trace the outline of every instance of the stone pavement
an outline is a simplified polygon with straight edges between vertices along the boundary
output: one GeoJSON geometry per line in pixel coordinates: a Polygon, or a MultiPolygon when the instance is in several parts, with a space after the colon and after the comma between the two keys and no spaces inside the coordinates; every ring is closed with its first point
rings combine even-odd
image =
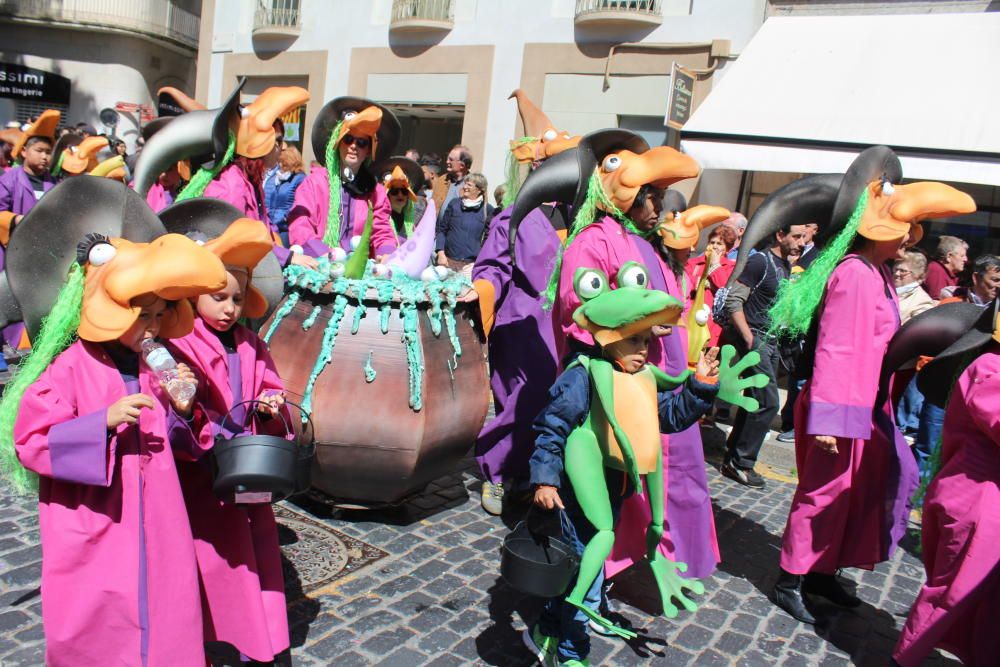
{"type": "MultiPolygon", "coordinates": [[[[524,626],[536,618],[541,602],[514,592],[498,578],[499,550],[506,528],[503,520],[483,514],[478,503],[479,482],[469,460],[461,472],[434,482],[423,494],[401,509],[373,512],[337,512],[309,500],[284,504],[283,520],[306,526],[313,536],[291,548],[301,530],[283,536],[291,576],[313,581],[310,569],[332,559],[327,551],[346,550],[340,564],[352,562],[330,582],[316,587],[290,585],[290,608],[294,664],[350,666],[479,665],[515,666],[533,664],[519,637],[524,626]],[[323,530],[338,530],[343,539],[333,536],[324,544],[323,530]]],[[[710,465],[708,472],[724,563],[707,584],[697,613],[682,612],[674,621],[652,615],[657,604],[649,595],[653,579],[642,567],[618,576],[612,591],[613,606],[643,632],[630,643],[595,637],[591,665],[885,665],[923,574],[919,559],[911,553],[917,540],[909,538],[891,562],[879,565],[874,572],[848,571],[864,604],[856,611],[820,608],[828,622],[818,630],[802,625],[775,608],[765,597],[775,581],[781,534],[793,488],[794,470],[772,470],[765,491],[749,490],[725,479],[710,465]]],[[[37,589],[40,570],[36,508],[31,500],[0,495],[0,665],[42,665],[44,646],[37,589]]],[[[717,461],[723,435],[719,429],[704,429],[710,461],[717,461]]],[[[216,651],[215,664],[232,664],[231,652],[216,651]]],[[[927,665],[959,664],[936,653],[927,665]]],[[[763,458],[781,460],[768,444],[763,458]]]]}

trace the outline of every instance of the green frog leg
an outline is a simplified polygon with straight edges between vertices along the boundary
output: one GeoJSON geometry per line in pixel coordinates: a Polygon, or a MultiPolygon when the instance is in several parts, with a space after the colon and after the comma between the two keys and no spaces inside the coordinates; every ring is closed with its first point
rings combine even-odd
{"type": "Polygon", "coordinates": [[[719,385],[718,398],[748,412],[756,412],[759,408],[759,403],[756,399],[742,395],[744,390],[751,387],[760,388],[768,385],[769,379],[767,375],[760,373],[744,378],[739,377],[742,372],[758,364],[761,359],[757,351],[749,351],[737,364],[731,364],[736,352],[734,346],[727,345],[722,348],[719,372],[719,385]]]}
{"type": "Polygon", "coordinates": [[[684,370],[677,376],[671,376],[652,364],[647,364],[656,381],[657,391],[671,391],[684,384],[691,374],[691,370],[684,370]]]}
{"type": "Polygon", "coordinates": [[[589,618],[613,633],[627,639],[637,637],[636,633],[620,628],[584,604],[584,598],[603,568],[614,544],[614,520],[605,477],[604,459],[598,440],[592,431],[582,427],[574,430],[567,439],[565,459],[565,469],[577,499],[586,518],[598,531],[585,546],[580,565],[577,580],[566,601],[580,610],[589,618]]]}
{"type": "Polygon", "coordinates": [[[615,412],[613,385],[613,376],[614,370],[610,362],[604,359],[591,359],[589,363],[589,371],[592,383],[607,420],[612,429],[622,454],[626,473],[635,489],[641,489],[641,482],[633,449],[627,436],[618,421],[615,412]]]}
{"type": "Polygon", "coordinates": [[[697,606],[685,593],[685,589],[696,595],[702,595],[705,587],[700,581],[685,579],[678,575],[688,569],[686,563],[671,561],[664,556],[659,548],[663,532],[664,506],[664,483],[662,465],[662,457],[659,458],[656,471],[646,476],[647,492],[652,518],[646,533],[647,549],[647,557],[660,594],[664,615],[670,618],[676,617],[680,611],[670,598],[676,598],[688,612],[696,612],[697,606]]]}

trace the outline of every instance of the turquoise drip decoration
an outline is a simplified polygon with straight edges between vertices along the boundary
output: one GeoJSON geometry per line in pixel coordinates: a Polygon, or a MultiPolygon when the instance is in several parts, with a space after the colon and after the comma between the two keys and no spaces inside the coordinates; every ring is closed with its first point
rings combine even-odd
{"type": "Polygon", "coordinates": [[[373,351],[370,351],[363,368],[366,383],[371,383],[376,379],[377,373],[374,369],[372,364],[373,356],[373,351]]]}
{"type": "Polygon", "coordinates": [[[269,343],[270,339],[286,316],[293,310],[299,299],[299,293],[293,291],[281,306],[276,312],[269,328],[263,338],[265,343],[269,343]]]}
{"type": "Polygon", "coordinates": [[[316,305],[313,309],[308,317],[303,321],[302,326],[303,331],[309,330],[315,323],[315,322],[322,310],[322,306],[316,305]]]}
{"type": "MultiPolygon", "coordinates": [[[[332,278],[330,274],[331,261],[326,257],[318,259],[319,265],[316,270],[293,264],[284,269],[285,282],[294,289],[276,313],[265,337],[265,341],[270,338],[304,293],[334,295],[330,319],[325,328],[318,355],[304,391],[302,403],[304,415],[311,413],[313,388],[318,377],[331,361],[340,325],[348,305],[354,305],[351,333],[356,334],[368,308],[363,301],[370,300],[373,289],[379,312],[381,333],[388,333],[394,298],[399,300],[399,314],[403,327],[401,341],[405,348],[409,374],[409,406],[415,411],[420,411],[423,405],[422,388],[424,365],[420,334],[419,308],[427,304],[427,320],[433,335],[439,337],[443,329],[447,331],[454,355],[447,363],[452,380],[461,352],[454,314],[458,295],[471,287],[470,282],[459,274],[451,274],[443,280],[428,282],[411,278],[404,273],[386,278],[373,275],[374,262],[369,259],[361,279],[332,278]]],[[[366,382],[373,382],[377,373],[372,366],[373,351],[363,366],[366,382]]],[[[314,325],[322,306],[315,306],[301,326],[306,331],[314,325]]]]}

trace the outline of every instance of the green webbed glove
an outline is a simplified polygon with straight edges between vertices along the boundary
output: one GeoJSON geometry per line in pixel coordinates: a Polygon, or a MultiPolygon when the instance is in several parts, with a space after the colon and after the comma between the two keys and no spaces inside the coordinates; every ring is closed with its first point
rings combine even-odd
{"type": "Polygon", "coordinates": [[[767,375],[760,373],[744,378],[739,377],[742,372],[759,363],[760,357],[757,351],[751,351],[744,355],[740,361],[733,365],[732,361],[736,353],[735,347],[727,345],[722,348],[719,372],[719,385],[718,398],[748,412],[756,412],[759,408],[759,403],[756,399],[744,396],[743,391],[748,388],[760,388],[768,385],[769,379],[767,375]]]}
{"type": "Polygon", "coordinates": [[[687,570],[686,563],[672,561],[663,556],[660,552],[656,550],[650,564],[660,594],[664,615],[669,618],[675,618],[679,612],[678,606],[674,605],[671,598],[677,599],[687,611],[692,612],[697,611],[697,606],[694,601],[689,598],[686,591],[693,595],[703,595],[705,590],[702,582],[695,579],[685,579],[679,575],[687,570]]]}

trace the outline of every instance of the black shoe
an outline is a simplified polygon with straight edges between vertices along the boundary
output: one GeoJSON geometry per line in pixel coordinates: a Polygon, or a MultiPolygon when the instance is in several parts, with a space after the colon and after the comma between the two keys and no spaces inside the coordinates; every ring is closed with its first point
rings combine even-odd
{"type": "Polygon", "coordinates": [[[765,487],[765,482],[763,478],[752,469],[743,468],[729,462],[721,464],[720,471],[722,475],[750,488],[761,489],[765,487]]]}
{"type": "Polygon", "coordinates": [[[839,582],[833,574],[810,573],[804,576],[803,590],[808,594],[822,596],[834,604],[846,608],[855,608],[861,605],[861,600],[846,590],[839,582]]]}
{"type": "Polygon", "coordinates": [[[817,620],[806,607],[802,592],[802,577],[781,570],[773,591],[775,604],[794,618],[804,623],[815,625],[817,620]]]}

